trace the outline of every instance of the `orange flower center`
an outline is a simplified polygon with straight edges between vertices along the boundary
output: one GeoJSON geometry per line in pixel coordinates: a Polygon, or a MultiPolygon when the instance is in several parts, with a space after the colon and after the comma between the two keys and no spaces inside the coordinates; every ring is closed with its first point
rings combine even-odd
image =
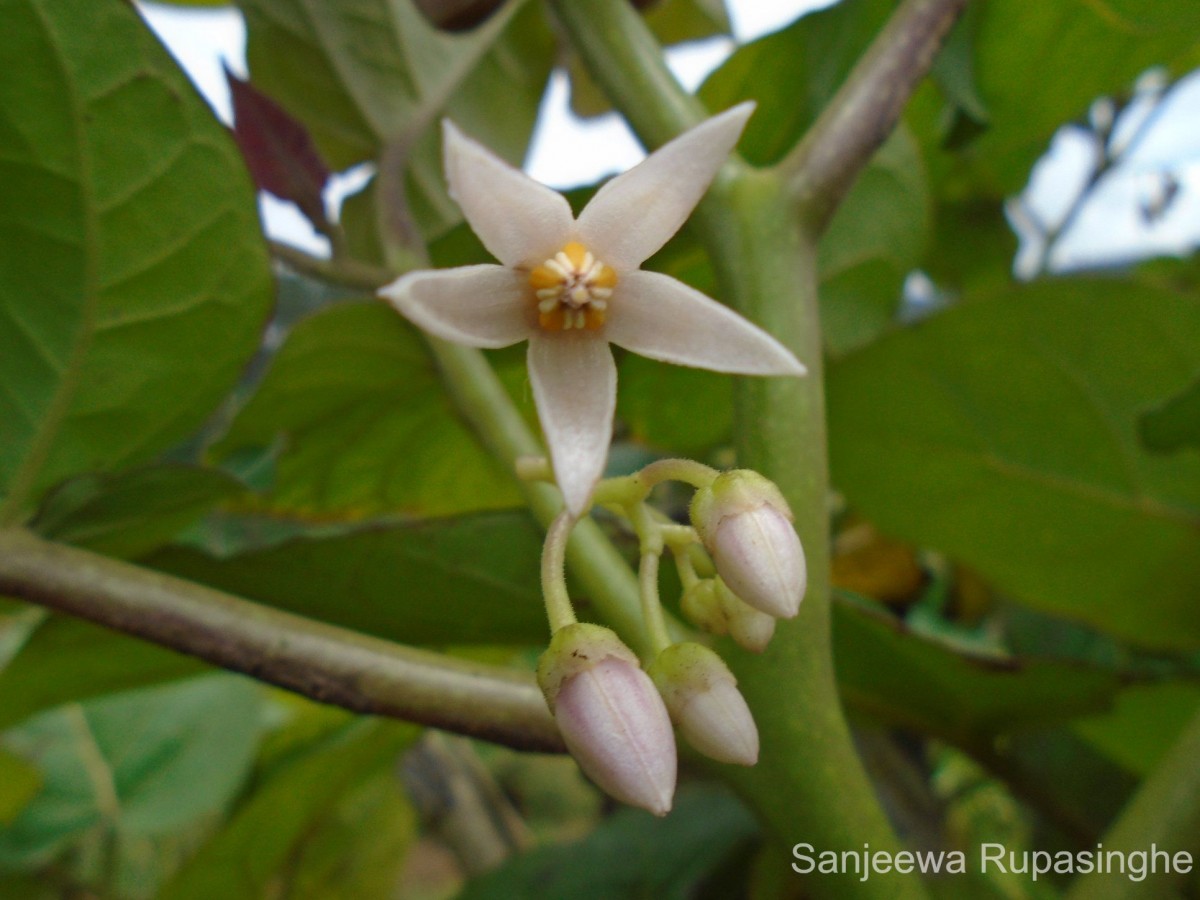
{"type": "Polygon", "coordinates": [[[595,258],[581,243],[571,241],[552,257],[530,271],[529,281],[535,292],[540,327],[548,331],[563,331],[573,329],[597,329],[604,324],[608,303],[617,281],[616,272],[595,258]]]}

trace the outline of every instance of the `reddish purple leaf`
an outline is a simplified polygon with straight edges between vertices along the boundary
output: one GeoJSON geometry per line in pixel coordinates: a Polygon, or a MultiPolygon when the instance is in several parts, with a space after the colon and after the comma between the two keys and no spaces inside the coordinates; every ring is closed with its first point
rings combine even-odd
{"type": "Polygon", "coordinates": [[[320,156],[306,128],[274,101],[249,83],[238,78],[226,68],[225,75],[231,91],[234,115],[233,133],[253,178],[259,187],[282,199],[294,202],[319,231],[326,232],[330,225],[325,215],[322,193],[330,175],[329,169],[320,156]]]}

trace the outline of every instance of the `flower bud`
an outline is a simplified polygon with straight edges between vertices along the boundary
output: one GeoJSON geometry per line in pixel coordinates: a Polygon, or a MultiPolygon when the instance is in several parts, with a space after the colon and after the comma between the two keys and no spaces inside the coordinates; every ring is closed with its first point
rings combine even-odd
{"type": "Polygon", "coordinates": [[[679,643],[662,651],[651,666],[649,674],[661,693],[673,720],[686,740],[698,751],[717,761],[750,766],[757,762],[759,747],[758,732],[746,702],[736,687],[736,679],[720,657],[710,649],[695,643],[679,643]]]}
{"type": "Polygon", "coordinates": [[[791,521],[792,517],[785,500],[772,482],[749,470],[732,470],[717,477],[711,486],[697,491],[692,503],[691,518],[722,579],[739,598],[754,608],[778,618],[790,618],[796,615],[806,584],[806,569],[803,551],[791,521]]]}
{"type": "Polygon", "coordinates": [[[744,649],[757,653],[763,653],[773,636],[776,625],[775,617],[754,608],[739,599],[719,577],[715,580],[716,589],[729,636],[744,649]]]}
{"type": "Polygon", "coordinates": [[[729,623],[715,579],[703,579],[698,581],[683,593],[680,603],[680,609],[684,616],[695,626],[711,634],[720,636],[729,633],[729,623]]]}
{"type": "Polygon", "coordinates": [[[666,707],[649,676],[640,669],[637,658],[610,629],[578,622],[558,630],[538,664],[538,680],[569,751],[587,776],[612,797],[660,816],[670,811],[676,780],[677,758],[674,737],[666,707]]]}

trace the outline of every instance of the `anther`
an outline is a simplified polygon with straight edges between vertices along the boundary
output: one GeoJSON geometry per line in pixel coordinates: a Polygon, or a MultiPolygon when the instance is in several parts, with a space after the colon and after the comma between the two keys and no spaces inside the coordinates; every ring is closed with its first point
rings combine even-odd
{"type": "Polygon", "coordinates": [[[539,323],[545,330],[597,329],[603,325],[608,303],[617,280],[615,272],[601,262],[579,242],[572,241],[530,272],[529,279],[536,301],[539,323]]]}

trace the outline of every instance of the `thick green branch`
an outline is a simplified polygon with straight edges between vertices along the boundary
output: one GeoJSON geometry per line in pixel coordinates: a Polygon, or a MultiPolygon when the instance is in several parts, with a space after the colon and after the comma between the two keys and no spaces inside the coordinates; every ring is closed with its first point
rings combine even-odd
{"type": "Polygon", "coordinates": [[[872,155],[889,136],[913,92],[929,70],[948,32],[970,0],[904,0],[799,145],[779,165],[807,223],[817,232],[823,228],[872,155]]]}
{"type": "MultiPolygon", "coordinates": [[[[1200,712],[1193,718],[1176,742],[1134,795],[1101,840],[1105,851],[1146,852],[1152,846],[1173,856],[1180,851],[1194,852],[1200,840],[1200,712]]],[[[1172,876],[1157,875],[1138,881],[1110,874],[1089,874],[1076,879],[1067,895],[1067,900],[1132,900],[1136,898],[1161,896],[1172,876]]]]}
{"type": "Polygon", "coordinates": [[[323,702],[358,712],[404,719],[523,749],[548,751],[563,750],[559,734],[534,679],[525,673],[456,659],[395,644],[262,606],[209,588],[69,546],[46,541],[23,529],[0,530],[0,594],[17,597],[133,635],[323,702]]]}

